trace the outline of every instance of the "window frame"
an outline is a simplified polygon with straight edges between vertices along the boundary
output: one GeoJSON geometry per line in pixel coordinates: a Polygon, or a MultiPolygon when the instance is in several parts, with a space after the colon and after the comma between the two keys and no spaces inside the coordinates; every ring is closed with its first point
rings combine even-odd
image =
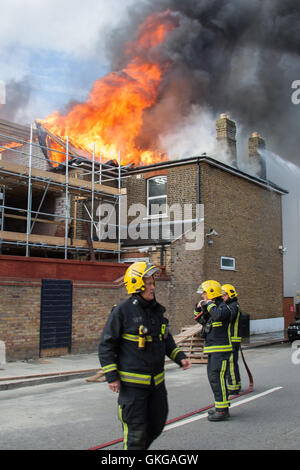
{"type": "Polygon", "coordinates": [[[237,260],[233,257],[221,256],[220,259],[220,269],[223,270],[230,270],[235,271],[236,261],[237,260]],[[233,266],[224,266],[222,263],[222,262],[224,259],[227,260],[232,260],[233,262],[233,266]]]}
{"type": "Polygon", "coordinates": [[[158,175],[147,179],[147,189],[146,193],[147,201],[147,218],[150,219],[157,219],[161,218],[166,217],[168,216],[167,209],[167,176],[165,175],[158,175]],[[158,178],[162,178],[166,180],[165,181],[166,189],[165,194],[156,196],[149,196],[149,192],[150,182],[158,178]],[[165,213],[155,214],[149,214],[150,206],[149,202],[153,201],[157,199],[162,199],[160,198],[165,198],[165,203],[166,209],[165,213]]]}

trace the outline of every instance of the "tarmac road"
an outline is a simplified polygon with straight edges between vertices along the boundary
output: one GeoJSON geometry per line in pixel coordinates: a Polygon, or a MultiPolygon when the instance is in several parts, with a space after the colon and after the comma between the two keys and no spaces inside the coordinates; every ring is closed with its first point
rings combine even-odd
{"type": "MultiPolygon", "coordinates": [[[[254,392],[232,401],[230,421],[216,423],[208,422],[205,414],[195,416],[193,420],[178,423],[171,429],[166,428],[162,435],[154,442],[151,449],[156,450],[170,450],[259,449],[300,449],[300,413],[299,400],[300,378],[300,364],[293,364],[291,358],[291,345],[287,343],[244,351],[245,357],[254,378],[254,392]]],[[[0,450],[85,450],[109,441],[122,437],[121,428],[117,417],[116,396],[108,388],[107,383],[87,383],[84,377],[65,382],[60,382],[0,391],[0,450]]],[[[208,384],[205,365],[193,365],[190,370],[184,371],[174,365],[167,367],[166,378],[170,410],[168,420],[213,403],[213,397],[208,384]]],[[[248,388],[248,378],[241,362],[242,381],[244,390],[248,388]]],[[[123,445],[118,444],[106,450],[121,450],[123,445]]]]}

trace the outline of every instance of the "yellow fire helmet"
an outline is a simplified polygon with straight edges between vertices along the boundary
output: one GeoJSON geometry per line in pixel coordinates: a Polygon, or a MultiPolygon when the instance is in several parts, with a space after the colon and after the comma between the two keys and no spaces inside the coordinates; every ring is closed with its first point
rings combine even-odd
{"type": "Polygon", "coordinates": [[[203,294],[202,293],[206,292],[208,300],[209,299],[211,299],[216,298],[222,296],[222,289],[220,283],[216,281],[212,280],[208,280],[200,284],[200,285],[197,290],[197,293],[203,294]]]}
{"type": "Polygon", "coordinates": [[[231,299],[238,296],[236,295],[238,295],[233,285],[227,284],[223,285],[222,284],[222,288],[223,294],[228,294],[229,298],[231,299]]]}
{"type": "Polygon", "coordinates": [[[152,276],[152,275],[160,273],[160,268],[154,265],[144,261],[138,261],[129,266],[125,273],[124,279],[124,283],[128,294],[131,294],[141,292],[145,290],[144,278],[152,276]]]}

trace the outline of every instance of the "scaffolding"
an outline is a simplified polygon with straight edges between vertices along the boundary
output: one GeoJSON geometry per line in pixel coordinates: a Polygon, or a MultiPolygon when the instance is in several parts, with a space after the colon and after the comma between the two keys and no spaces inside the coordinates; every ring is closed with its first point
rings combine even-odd
{"type": "Polygon", "coordinates": [[[65,259],[88,257],[93,261],[100,258],[100,253],[110,253],[117,257],[120,263],[121,249],[120,227],[121,211],[121,199],[126,193],[126,189],[122,187],[122,180],[126,175],[128,166],[122,166],[120,151],[116,160],[104,163],[101,155],[96,156],[94,144],[92,153],[88,158],[74,148],[67,137],[65,141],[49,133],[39,125],[31,125],[29,129],[18,125],[24,132],[5,132],[9,127],[3,127],[0,122],[0,241],[1,253],[7,247],[11,247],[10,251],[20,249],[27,258],[32,250],[43,250],[48,256],[54,253],[65,259]],[[107,241],[99,239],[101,220],[96,214],[100,204],[108,200],[116,210],[116,239],[107,241]],[[48,208],[55,200],[64,201],[64,207],[52,210],[48,208]],[[46,199],[52,201],[45,207],[46,199]],[[10,200],[14,199],[13,203],[9,202],[8,194],[10,194],[10,200]],[[81,236],[86,228],[85,236],[81,236]],[[49,147],[49,138],[52,143],[49,147]]]}

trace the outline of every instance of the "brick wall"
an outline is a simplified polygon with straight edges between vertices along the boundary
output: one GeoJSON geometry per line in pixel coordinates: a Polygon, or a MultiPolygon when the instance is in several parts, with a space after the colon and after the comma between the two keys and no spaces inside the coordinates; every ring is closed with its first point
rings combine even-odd
{"type": "Polygon", "coordinates": [[[126,292],[124,288],[117,288],[113,289],[107,288],[101,288],[94,286],[79,286],[74,283],[73,288],[73,304],[72,327],[72,353],[84,353],[97,350],[102,330],[108,317],[113,305],[118,304],[122,299],[126,298],[126,292]]]}
{"type": "MultiPolygon", "coordinates": [[[[199,250],[186,251],[184,239],[180,239],[166,248],[165,256],[166,273],[170,275],[170,283],[166,301],[174,329],[178,331],[181,327],[192,322],[191,313],[199,297],[195,291],[202,280],[215,279],[222,283],[231,283],[236,286],[243,311],[249,314],[252,320],[278,317],[282,317],[283,277],[282,256],[278,249],[282,242],[281,219],[281,195],[252,182],[201,161],[201,172],[200,177],[201,191],[198,195],[198,167],[197,163],[168,167],[167,193],[169,206],[177,202],[182,206],[191,202],[195,208],[199,196],[204,208],[204,234],[208,233],[212,227],[220,234],[213,238],[214,245],[208,245],[208,238],[204,236],[204,247],[199,250]],[[221,256],[233,257],[236,261],[236,271],[225,271],[220,269],[221,256]]],[[[134,175],[128,188],[128,201],[145,202],[147,172],[138,178],[134,175]]],[[[160,264],[160,247],[155,251],[150,250],[147,254],[152,262],[160,264]]]]}
{"type": "Polygon", "coordinates": [[[39,353],[40,329],[40,307],[41,285],[40,281],[31,282],[28,281],[24,282],[0,282],[1,305],[0,310],[0,339],[5,342],[6,348],[6,357],[8,361],[27,359],[38,357],[39,353]]]}
{"type": "MultiPolygon", "coordinates": [[[[6,348],[6,361],[22,360],[38,358],[40,353],[40,319],[41,281],[21,280],[19,281],[0,281],[0,293],[2,301],[0,311],[0,340],[5,342],[6,348]]],[[[111,288],[107,287],[100,287],[93,283],[84,285],[74,282],[73,287],[72,341],[71,353],[83,353],[92,352],[97,350],[102,330],[111,310],[114,305],[127,298],[127,294],[124,287],[111,288]]],[[[160,281],[157,287],[157,298],[163,305],[168,297],[168,282],[160,281]]]]}
{"type": "Polygon", "coordinates": [[[209,232],[210,228],[214,228],[219,235],[213,238],[214,245],[208,246],[206,241],[204,268],[205,277],[217,280],[222,283],[231,283],[235,285],[239,295],[243,312],[251,315],[251,319],[262,319],[282,316],[283,280],[283,268],[282,257],[278,248],[282,243],[281,220],[281,196],[273,191],[266,189],[239,177],[207,164],[201,164],[201,194],[204,205],[205,217],[205,233],[209,232]],[[236,271],[225,271],[220,269],[220,256],[234,257],[236,261],[236,271]]]}

